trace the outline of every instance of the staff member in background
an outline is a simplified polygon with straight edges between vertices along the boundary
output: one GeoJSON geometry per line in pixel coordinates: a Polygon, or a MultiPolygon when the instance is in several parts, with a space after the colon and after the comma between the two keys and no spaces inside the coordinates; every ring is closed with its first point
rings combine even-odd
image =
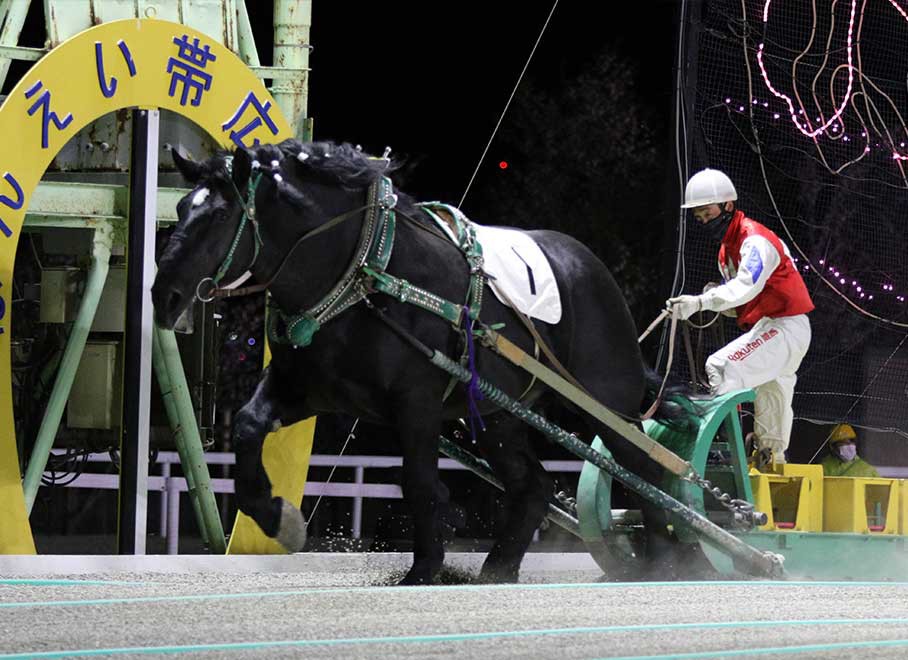
{"type": "Polygon", "coordinates": [[[754,404],[757,447],[765,454],[771,453],[774,463],[784,463],[793,423],[792,403],[797,371],[810,344],[811,330],[807,315],[814,307],[804,282],[793,263],[788,248],[776,234],[735,207],[737,193],[729,177],[719,170],[705,169],[694,175],[687,183],[683,208],[690,208],[699,225],[719,245],[718,264],[724,283],[697,295],[683,295],[666,300],[666,304],[680,319],[687,319],[696,312],[735,310],[738,324],[745,333],[711,355],[705,363],[712,393],[719,395],[735,390],[753,388],[757,391],[754,404]]]}
{"type": "Polygon", "coordinates": [[[874,467],[858,456],[856,444],[857,436],[852,426],[845,422],[834,427],[828,441],[830,453],[821,462],[825,476],[836,477],[880,477],[879,473],[874,467]]]}

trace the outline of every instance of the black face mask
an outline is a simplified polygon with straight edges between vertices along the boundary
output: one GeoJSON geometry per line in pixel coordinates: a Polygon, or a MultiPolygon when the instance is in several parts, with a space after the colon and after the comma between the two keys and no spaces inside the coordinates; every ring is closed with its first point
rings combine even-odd
{"type": "Polygon", "coordinates": [[[719,216],[704,225],[700,225],[709,235],[715,241],[720,242],[724,236],[727,230],[734,213],[734,209],[728,210],[723,209],[719,216]]]}

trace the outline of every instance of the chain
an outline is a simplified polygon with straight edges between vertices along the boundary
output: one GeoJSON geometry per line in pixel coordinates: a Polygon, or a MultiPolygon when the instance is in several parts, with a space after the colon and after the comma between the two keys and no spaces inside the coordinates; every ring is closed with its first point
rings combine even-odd
{"type": "Polygon", "coordinates": [[[569,497],[565,491],[560,491],[555,494],[555,498],[568,513],[577,518],[576,498],[569,497]]]}
{"type": "Polygon", "coordinates": [[[765,513],[754,510],[754,505],[746,500],[733,498],[717,486],[713,485],[711,481],[699,475],[695,470],[684,479],[695,484],[707,492],[721,505],[731,512],[733,517],[733,525],[747,529],[766,524],[767,518],[765,513]]]}
{"type": "MultiPolygon", "coordinates": [[[[732,513],[735,526],[747,529],[765,524],[767,519],[766,514],[754,510],[754,505],[746,500],[733,498],[710,481],[693,472],[686,480],[698,486],[709,493],[716,501],[732,513]]],[[[576,499],[570,496],[564,491],[560,491],[555,494],[555,498],[564,510],[573,516],[577,517],[576,499]]]]}

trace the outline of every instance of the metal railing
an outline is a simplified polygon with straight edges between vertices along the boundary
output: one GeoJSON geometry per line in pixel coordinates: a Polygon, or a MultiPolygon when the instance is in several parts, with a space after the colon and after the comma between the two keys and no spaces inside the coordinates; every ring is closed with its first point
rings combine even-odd
{"type": "MultiPolygon", "coordinates": [[[[402,457],[357,455],[339,456],[315,454],[310,457],[310,467],[332,467],[353,469],[353,482],[333,482],[306,481],[304,497],[340,497],[352,499],[351,531],[353,538],[361,538],[363,502],[366,498],[387,499],[403,499],[400,485],[384,483],[366,483],[364,470],[393,468],[402,466],[402,457]]],[[[167,554],[178,554],[181,494],[189,491],[185,477],[172,475],[172,464],[180,465],[179,453],[175,452],[159,452],[155,463],[149,467],[160,466],[161,474],[148,476],[148,492],[160,492],[160,536],[167,539],[167,554]]],[[[84,472],[73,480],[61,485],[65,487],[117,490],[119,486],[119,474],[84,472]]],[[[541,462],[548,472],[578,473],[582,470],[583,460],[550,460],[541,462]]],[[[231,452],[206,452],[204,456],[208,465],[235,465],[235,454],[231,452]]],[[[211,490],[217,494],[234,494],[234,480],[230,478],[211,478],[211,490]]],[[[466,471],[466,467],[451,459],[439,458],[439,470],[466,471]]],[[[86,461],[93,463],[111,463],[109,453],[90,453],[86,461]]],[[[47,471],[44,476],[50,480],[54,473],[47,471]]],[[[54,449],[53,454],[64,454],[62,450],[54,449]]],[[[56,478],[63,479],[58,472],[56,478]]]]}

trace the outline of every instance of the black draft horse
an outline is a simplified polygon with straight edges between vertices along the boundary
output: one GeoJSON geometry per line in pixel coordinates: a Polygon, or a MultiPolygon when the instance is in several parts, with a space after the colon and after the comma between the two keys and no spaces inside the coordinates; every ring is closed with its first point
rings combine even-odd
{"type": "MultiPolygon", "coordinates": [[[[315,305],[348,271],[365,217],[366,192],[392,169],[388,159],[372,158],[348,144],[287,142],[221,153],[199,163],[172,152],[177,168],[195,188],[178,203],[178,224],[161,256],[152,294],[158,324],[170,329],[218,270],[229,264],[222,281],[231,281],[249,267],[254,282],[267,283],[272,303],[288,315],[315,305]],[[262,246],[257,252],[252,223],[236,233],[244,214],[252,208],[262,246]],[[353,216],[298,244],[302,235],[344,214],[353,216]]],[[[232,438],[237,457],[236,492],[238,507],[292,552],[300,550],[306,534],[302,515],[294,505],[271,495],[271,485],[260,458],[264,439],[270,431],[319,413],[341,412],[396,429],[403,453],[402,489],[415,521],[413,564],[401,584],[428,584],[442,566],[444,554],[439,514],[449,495],[438,474],[439,435],[444,421],[466,417],[468,402],[463,385],[443,401],[450,377],[429,362],[361,301],[323,325],[305,348],[276,343],[255,394],[236,417],[232,438]]],[[[634,324],[619,287],[604,264],[584,245],[561,232],[529,231],[551,263],[562,297],[563,319],[555,325],[537,322],[538,332],[567,370],[597,399],[623,416],[637,418],[654,389],[643,363],[634,324]]],[[[552,497],[553,483],[535,456],[521,422],[502,412],[487,419],[487,429],[478,436],[479,449],[505,486],[505,523],[482,567],[481,580],[517,581],[520,563],[552,497]]],[[[440,233],[413,199],[396,189],[398,219],[393,251],[385,271],[450,301],[464,301],[471,276],[463,252],[440,233]]],[[[369,301],[424,344],[456,358],[461,354],[463,333],[442,317],[376,292],[369,301]]],[[[487,349],[477,349],[476,367],[480,375],[516,399],[527,389],[531,377],[487,349]]],[[[592,420],[588,431],[601,437],[618,462],[655,484],[662,471],[626,440],[592,420]]],[[[534,351],[530,333],[486,287],[480,321],[507,324],[503,334],[527,352],[534,351]]],[[[523,400],[531,405],[543,390],[536,384],[523,400]]],[[[494,405],[478,402],[482,415],[495,413],[494,405]]]]}

